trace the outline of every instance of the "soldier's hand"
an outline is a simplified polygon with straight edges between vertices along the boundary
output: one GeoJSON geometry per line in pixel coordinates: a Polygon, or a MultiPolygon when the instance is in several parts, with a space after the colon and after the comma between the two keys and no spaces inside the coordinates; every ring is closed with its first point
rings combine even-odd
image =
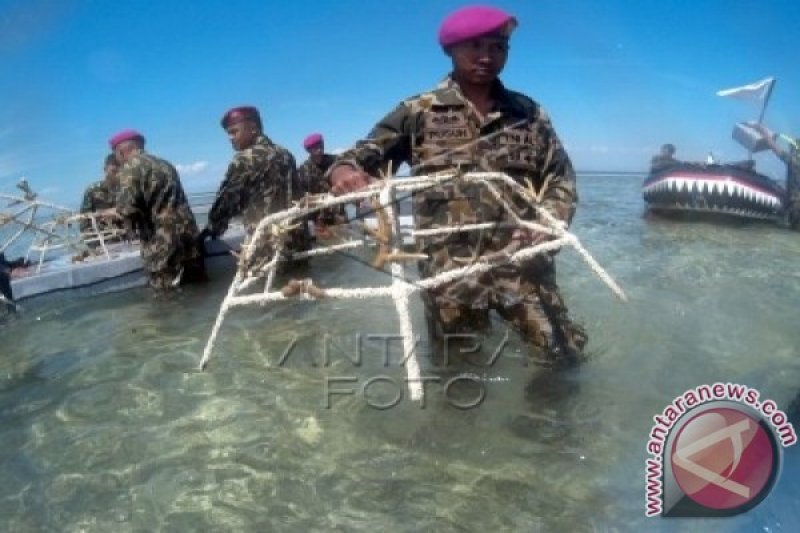
{"type": "Polygon", "coordinates": [[[331,186],[331,192],[335,195],[341,195],[357,191],[366,188],[374,179],[363,171],[354,168],[348,165],[340,165],[332,171],[329,178],[331,186]]]}
{"type": "Polygon", "coordinates": [[[90,214],[94,215],[95,219],[121,219],[122,215],[119,214],[116,207],[110,207],[107,209],[100,209],[90,214]]]}

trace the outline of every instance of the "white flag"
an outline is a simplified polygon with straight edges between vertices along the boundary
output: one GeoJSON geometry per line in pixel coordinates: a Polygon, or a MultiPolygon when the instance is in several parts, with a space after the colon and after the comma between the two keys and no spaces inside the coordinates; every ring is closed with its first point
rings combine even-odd
{"type": "Polygon", "coordinates": [[[775,78],[771,77],[744,86],[717,91],[717,96],[725,96],[749,100],[763,100],[768,93],[775,81],[775,78]]]}

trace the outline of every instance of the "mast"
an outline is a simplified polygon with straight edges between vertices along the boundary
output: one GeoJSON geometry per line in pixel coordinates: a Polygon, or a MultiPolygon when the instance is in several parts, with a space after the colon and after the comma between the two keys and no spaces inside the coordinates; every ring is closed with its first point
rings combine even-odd
{"type": "MultiPolygon", "coordinates": [[[[773,90],[774,86],[777,81],[775,78],[773,78],[767,89],[762,105],[760,113],[757,124],[761,125],[762,124],[766,109],[773,90]]],[[[753,162],[753,151],[748,149],[749,160],[753,162]]]]}
{"type": "Polygon", "coordinates": [[[777,81],[774,77],[772,82],[769,86],[763,102],[761,110],[758,121],[758,124],[761,124],[763,120],[765,114],[766,108],[772,93],[774,87],[777,81]]]}

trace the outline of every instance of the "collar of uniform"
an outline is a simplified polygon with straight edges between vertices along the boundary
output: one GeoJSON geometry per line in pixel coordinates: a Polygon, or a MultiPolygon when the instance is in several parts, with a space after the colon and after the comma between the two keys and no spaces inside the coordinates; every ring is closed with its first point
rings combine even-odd
{"type": "Polygon", "coordinates": [[[265,145],[268,146],[273,144],[270,138],[265,135],[267,134],[260,133],[262,134],[259,134],[254,143],[254,145],[259,144],[265,145]]]}
{"type": "Polygon", "coordinates": [[[462,106],[466,105],[466,99],[463,95],[459,86],[452,78],[449,74],[437,85],[435,90],[437,103],[448,106],[462,106]]]}
{"type": "Polygon", "coordinates": [[[141,149],[136,152],[132,154],[126,162],[120,165],[120,169],[125,166],[132,162],[135,159],[147,156],[149,154],[143,149],[141,149]]]}
{"type": "Polygon", "coordinates": [[[319,164],[315,163],[310,157],[307,160],[310,164],[320,168],[326,168],[335,160],[335,156],[329,154],[323,153],[322,157],[319,164]]]}
{"type": "MultiPolygon", "coordinates": [[[[494,110],[489,114],[508,115],[523,118],[527,116],[527,111],[523,108],[511,97],[509,92],[500,80],[496,79],[492,85],[491,91],[494,102],[494,110]]],[[[453,79],[450,73],[436,86],[437,100],[444,105],[465,105],[466,100],[459,86],[453,79]]]]}

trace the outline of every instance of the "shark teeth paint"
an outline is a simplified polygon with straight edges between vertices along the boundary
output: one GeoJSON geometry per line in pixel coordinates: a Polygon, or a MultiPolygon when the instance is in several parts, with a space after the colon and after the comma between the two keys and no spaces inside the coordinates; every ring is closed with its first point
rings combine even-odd
{"type": "Polygon", "coordinates": [[[749,170],[731,165],[715,165],[706,167],[701,165],[679,165],[652,174],[646,179],[642,187],[643,198],[651,209],[660,210],[713,213],[746,218],[771,220],[779,218],[783,212],[785,194],[783,188],[768,178],[749,170]]]}

